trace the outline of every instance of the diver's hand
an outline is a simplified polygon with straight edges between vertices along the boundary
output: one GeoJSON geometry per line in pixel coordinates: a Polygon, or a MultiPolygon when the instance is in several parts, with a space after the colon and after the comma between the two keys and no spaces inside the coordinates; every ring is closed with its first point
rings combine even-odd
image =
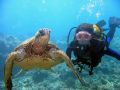
{"type": "Polygon", "coordinates": [[[118,27],[119,29],[120,25],[120,18],[114,17],[110,17],[109,20],[109,26],[112,27],[118,27]]]}

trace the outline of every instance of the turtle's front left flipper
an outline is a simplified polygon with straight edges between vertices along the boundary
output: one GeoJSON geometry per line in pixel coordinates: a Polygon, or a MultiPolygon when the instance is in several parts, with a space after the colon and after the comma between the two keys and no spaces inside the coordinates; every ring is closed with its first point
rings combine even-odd
{"type": "Polygon", "coordinates": [[[9,54],[9,55],[5,63],[4,70],[4,78],[5,88],[8,90],[12,90],[12,82],[11,78],[12,74],[13,60],[15,59],[15,55],[13,53],[9,54]]]}
{"type": "Polygon", "coordinates": [[[78,78],[82,85],[85,85],[86,84],[84,80],[82,79],[74,68],[74,67],[71,61],[67,55],[62,51],[60,50],[56,50],[58,51],[55,51],[56,56],[59,56],[59,58],[64,59],[66,63],[72,71],[74,75],[78,78]]]}

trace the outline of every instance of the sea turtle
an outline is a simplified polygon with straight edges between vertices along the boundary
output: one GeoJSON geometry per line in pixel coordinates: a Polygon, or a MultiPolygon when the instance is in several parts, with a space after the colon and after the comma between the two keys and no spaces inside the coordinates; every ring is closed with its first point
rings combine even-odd
{"type": "Polygon", "coordinates": [[[66,62],[68,67],[71,69],[75,76],[79,79],[82,84],[84,84],[84,82],[79,75],[75,70],[72,63],[71,62],[68,56],[61,50],[53,44],[51,44],[49,43],[50,33],[49,29],[45,28],[41,28],[36,34],[36,35],[28,40],[27,40],[14,49],[14,51],[13,51],[9,54],[7,59],[5,63],[4,72],[4,76],[5,88],[6,86],[7,90],[11,90],[12,86],[12,82],[11,80],[13,64],[14,64],[18,66],[24,70],[29,70],[35,68],[40,68],[49,70],[52,67],[63,62],[64,61],[66,62]]]}

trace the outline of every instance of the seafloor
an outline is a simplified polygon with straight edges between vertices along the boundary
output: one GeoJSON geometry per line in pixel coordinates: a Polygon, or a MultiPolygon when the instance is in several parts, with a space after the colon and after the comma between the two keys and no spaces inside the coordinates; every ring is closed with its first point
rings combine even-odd
{"type": "MultiPolygon", "coordinates": [[[[65,63],[61,64],[58,65],[51,70],[50,71],[44,70],[35,69],[30,71],[24,72],[18,75],[15,74],[15,73],[20,70],[14,70],[12,79],[13,85],[13,90],[120,90],[120,62],[116,59],[106,55],[102,58],[102,62],[94,69],[94,74],[91,76],[89,76],[87,71],[84,71],[81,73],[80,74],[84,80],[89,83],[88,84],[87,86],[82,86],[78,80],[74,76],[71,72],[69,68],[67,67],[65,63]]],[[[0,73],[0,90],[4,90],[5,89],[3,81],[3,68],[6,57],[11,50],[18,44],[21,42],[21,41],[11,36],[5,36],[1,34],[0,41],[0,66],[1,64],[0,73]]],[[[115,37],[111,43],[111,45],[110,47],[118,51],[120,51],[120,42],[118,42],[120,39],[120,35],[119,37],[115,37]]],[[[60,48],[65,50],[66,49],[62,46],[66,45],[65,42],[56,41],[57,44],[60,48]]]]}

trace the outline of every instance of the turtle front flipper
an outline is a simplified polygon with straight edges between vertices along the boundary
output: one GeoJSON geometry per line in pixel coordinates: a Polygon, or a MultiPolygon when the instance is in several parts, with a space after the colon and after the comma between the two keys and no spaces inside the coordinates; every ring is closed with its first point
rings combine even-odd
{"type": "Polygon", "coordinates": [[[61,50],[57,50],[54,52],[55,56],[56,56],[64,60],[65,60],[66,63],[72,71],[74,75],[78,78],[82,85],[85,85],[86,83],[80,76],[74,68],[74,67],[71,61],[67,55],[62,51],[61,50]]]}
{"type": "Polygon", "coordinates": [[[10,53],[5,63],[4,70],[4,80],[5,86],[7,90],[12,90],[12,79],[11,81],[12,72],[13,62],[15,58],[14,52],[13,54],[12,52],[11,55],[10,53]]]}

